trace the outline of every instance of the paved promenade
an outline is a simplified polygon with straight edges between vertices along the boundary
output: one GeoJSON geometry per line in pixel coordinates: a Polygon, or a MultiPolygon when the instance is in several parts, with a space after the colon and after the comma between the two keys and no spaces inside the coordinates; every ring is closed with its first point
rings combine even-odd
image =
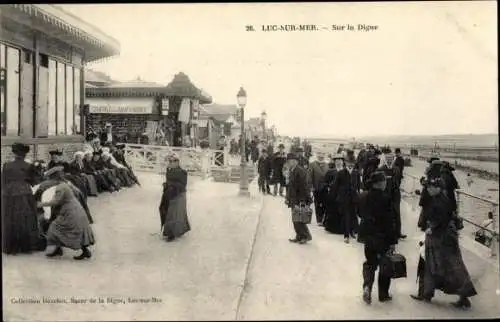
{"type": "Polygon", "coordinates": [[[479,293],[472,301],[473,309],[469,311],[457,310],[446,303],[456,298],[438,293],[433,305],[415,302],[408,296],[416,290],[417,241],[416,214],[405,202],[402,207],[404,230],[410,237],[397,247],[407,258],[409,278],[394,281],[391,289],[394,299],[392,303],[381,304],[376,301],[369,308],[361,301],[361,265],[364,259],[362,245],[355,242],[345,245],[341,236],[328,234],[314,223],[310,225],[314,240],[308,245],[290,244],[288,238],[294,236],[289,212],[281,198],[259,195],[254,183],[251,187],[252,198],[237,198],[238,185],[212,182],[189,177],[188,208],[192,231],[172,244],[160,240],[158,206],[163,178],[159,175],[141,174],[142,186],[90,199],[90,206],[96,221],[94,228],[98,241],[90,261],[76,262],[72,259],[73,252],[69,251],[60,259],[46,259],[42,253],[31,255],[3,256],[3,308],[5,321],[172,320],[338,319],[447,318],[500,317],[499,296],[495,294],[499,276],[496,268],[465,249],[464,257],[479,293]],[[69,301],[63,304],[15,304],[20,299],[47,299],[69,301]],[[134,301],[149,301],[145,303],[130,303],[134,301]],[[90,303],[90,299],[96,299],[98,303],[90,303]]]}

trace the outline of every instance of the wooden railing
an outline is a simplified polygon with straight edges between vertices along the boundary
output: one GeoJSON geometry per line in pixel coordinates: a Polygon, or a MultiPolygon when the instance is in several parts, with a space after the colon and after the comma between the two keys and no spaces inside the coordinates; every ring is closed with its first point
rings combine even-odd
{"type": "Polygon", "coordinates": [[[198,175],[205,176],[209,175],[212,169],[224,169],[230,166],[231,159],[227,150],[219,150],[163,146],[132,144],[127,143],[124,150],[126,160],[135,171],[140,171],[153,172],[161,174],[165,173],[167,165],[166,159],[169,154],[174,153],[179,157],[181,167],[193,175],[198,175]]]}

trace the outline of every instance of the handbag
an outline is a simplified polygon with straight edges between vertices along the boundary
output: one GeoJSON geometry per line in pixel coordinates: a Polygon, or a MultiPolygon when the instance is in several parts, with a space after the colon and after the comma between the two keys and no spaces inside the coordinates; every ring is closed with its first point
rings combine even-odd
{"type": "Polygon", "coordinates": [[[402,255],[397,253],[393,253],[391,254],[387,254],[382,257],[380,264],[380,270],[383,276],[389,277],[393,279],[402,278],[406,278],[407,276],[406,258],[402,255]]]}
{"type": "Polygon", "coordinates": [[[292,221],[294,222],[298,222],[306,224],[310,224],[312,219],[312,212],[313,212],[310,206],[302,204],[299,204],[301,205],[292,208],[292,221]]]}

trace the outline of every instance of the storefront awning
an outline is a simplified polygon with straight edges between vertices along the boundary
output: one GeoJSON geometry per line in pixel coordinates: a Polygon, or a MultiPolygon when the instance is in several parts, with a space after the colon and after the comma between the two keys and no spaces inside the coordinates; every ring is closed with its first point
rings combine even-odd
{"type": "Polygon", "coordinates": [[[139,97],[141,98],[123,97],[124,98],[117,97],[101,98],[94,97],[90,98],[86,98],[85,102],[89,105],[89,112],[92,114],[151,114],[153,111],[153,107],[155,104],[154,98],[150,97],[139,97]]]}

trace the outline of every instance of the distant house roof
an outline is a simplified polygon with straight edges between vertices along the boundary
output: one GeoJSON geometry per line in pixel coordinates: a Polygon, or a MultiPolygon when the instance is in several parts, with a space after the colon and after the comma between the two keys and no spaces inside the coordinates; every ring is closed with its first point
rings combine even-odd
{"type": "Polygon", "coordinates": [[[182,72],[180,72],[175,75],[172,81],[167,85],[165,93],[168,96],[188,97],[198,99],[202,104],[211,103],[213,98],[200,89],[195,86],[190,80],[188,76],[182,72]]]}
{"type": "MultiPolygon", "coordinates": [[[[165,85],[159,83],[146,81],[142,80],[138,77],[137,79],[131,81],[119,82],[115,81],[104,83],[100,83],[99,86],[88,86],[89,84],[94,85],[99,82],[90,83],[85,84],[87,88],[86,93],[86,97],[103,97],[126,96],[135,97],[164,95],[165,85]]],[[[102,80],[101,74],[94,74],[97,78],[102,80]]]]}

